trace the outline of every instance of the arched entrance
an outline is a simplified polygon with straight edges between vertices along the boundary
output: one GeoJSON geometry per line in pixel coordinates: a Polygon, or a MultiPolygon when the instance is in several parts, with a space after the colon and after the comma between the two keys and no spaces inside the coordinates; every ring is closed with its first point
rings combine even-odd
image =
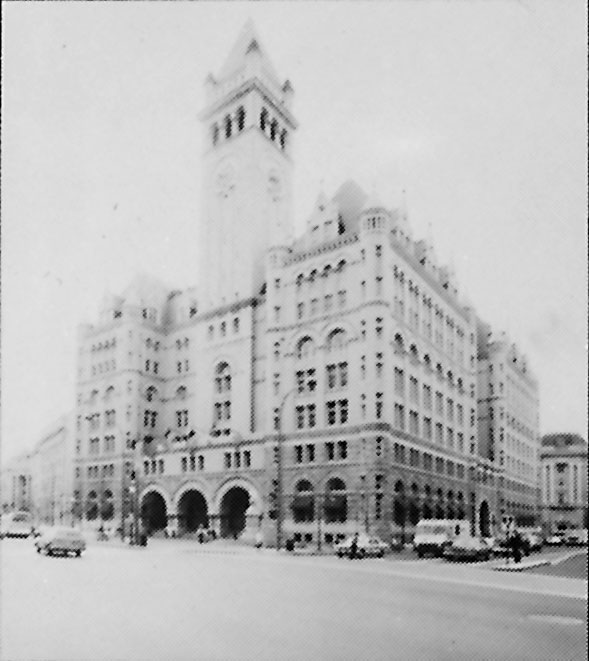
{"type": "Polygon", "coordinates": [[[490,518],[489,507],[487,501],[483,501],[480,506],[479,511],[479,530],[482,537],[490,537],[490,518]]]}
{"type": "Polygon", "coordinates": [[[208,510],[206,501],[202,493],[198,491],[190,489],[183,493],[178,502],[178,511],[179,527],[180,533],[186,533],[195,532],[199,527],[208,528],[208,510]]]}
{"type": "Polygon", "coordinates": [[[227,491],[222,498],[220,506],[220,536],[225,538],[230,537],[237,539],[246,527],[246,512],[250,504],[250,497],[246,489],[240,486],[234,486],[227,491]]]}
{"type": "Polygon", "coordinates": [[[148,535],[156,531],[165,529],[167,524],[167,519],[166,504],[162,495],[155,491],[150,491],[143,497],[141,507],[141,519],[148,535]]]}

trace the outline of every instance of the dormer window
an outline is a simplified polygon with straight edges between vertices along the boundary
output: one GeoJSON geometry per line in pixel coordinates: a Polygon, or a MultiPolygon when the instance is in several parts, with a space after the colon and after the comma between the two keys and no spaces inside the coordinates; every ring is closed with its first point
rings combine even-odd
{"type": "Polygon", "coordinates": [[[280,134],[280,146],[283,151],[286,147],[287,137],[287,132],[286,130],[282,130],[280,134]]]}
{"type": "Polygon", "coordinates": [[[275,141],[277,134],[278,125],[276,120],[272,120],[270,124],[270,140],[275,141]]]}
{"type": "Polygon", "coordinates": [[[226,116],[224,121],[225,125],[225,136],[226,138],[230,138],[232,134],[232,121],[230,116],[226,116]]]}
{"type": "Polygon", "coordinates": [[[268,111],[264,108],[263,108],[260,115],[260,129],[264,132],[265,132],[268,119],[268,111]]]}
{"type": "Polygon", "coordinates": [[[237,111],[236,115],[238,131],[243,131],[245,127],[245,118],[246,116],[244,108],[240,106],[237,111]]]}
{"type": "Polygon", "coordinates": [[[215,145],[218,143],[219,137],[219,128],[217,124],[214,124],[211,130],[212,136],[212,144],[215,145]]]}

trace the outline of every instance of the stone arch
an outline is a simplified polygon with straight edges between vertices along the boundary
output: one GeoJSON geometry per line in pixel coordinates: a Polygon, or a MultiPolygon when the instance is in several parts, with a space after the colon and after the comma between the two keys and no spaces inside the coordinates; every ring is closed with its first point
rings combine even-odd
{"type": "Polygon", "coordinates": [[[225,482],[218,490],[215,496],[215,505],[219,520],[220,532],[221,537],[232,537],[236,539],[246,530],[248,524],[253,523],[250,519],[259,517],[263,510],[263,504],[259,493],[252,483],[242,478],[232,478],[225,482]]]}
{"type": "Polygon", "coordinates": [[[209,500],[206,495],[206,491],[197,483],[190,482],[183,485],[177,492],[175,496],[176,515],[180,534],[192,533],[201,528],[208,528],[210,511],[209,510],[209,500]]]}
{"type": "Polygon", "coordinates": [[[148,487],[143,493],[140,500],[140,505],[141,519],[144,527],[148,535],[160,530],[164,530],[167,526],[167,518],[169,510],[168,505],[168,500],[161,489],[148,487]]]}

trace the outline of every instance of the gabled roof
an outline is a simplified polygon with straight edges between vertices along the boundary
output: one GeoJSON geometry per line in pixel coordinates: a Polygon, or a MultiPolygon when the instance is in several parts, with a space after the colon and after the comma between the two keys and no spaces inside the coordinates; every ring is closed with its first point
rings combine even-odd
{"type": "Polygon", "coordinates": [[[233,47],[219,73],[219,79],[226,79],[244,68],[247,54],[253,51],[257,51],[262,61],[263,67],[270,76],[274,78],[276,84],[279,84],[279,78],[261,42],[253,23],[250,18],[246,23],[233,47]]]}

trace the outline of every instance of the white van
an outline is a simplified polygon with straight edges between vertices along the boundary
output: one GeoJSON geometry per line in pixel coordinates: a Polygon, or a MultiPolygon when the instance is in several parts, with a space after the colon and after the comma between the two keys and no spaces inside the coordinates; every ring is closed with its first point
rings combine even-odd
{"type": "Polygon", "coordinates": [[[442,556],[444,549],[457,537],[470,535],[470,523],[464,520],[446,519],[425,519],[418,522],[416,528],[413,543],[413,547],[420,558],[427,554],[438,556],[442,556]]]}

